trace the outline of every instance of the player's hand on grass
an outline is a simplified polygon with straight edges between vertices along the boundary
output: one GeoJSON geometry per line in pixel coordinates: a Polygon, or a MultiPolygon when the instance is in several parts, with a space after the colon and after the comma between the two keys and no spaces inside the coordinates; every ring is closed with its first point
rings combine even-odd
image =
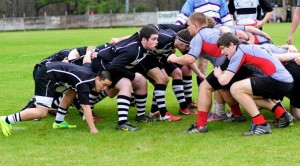
{"type": "Polygon", "coordinates": [[[99,133],[98,132],[97,128],[93,128],[95,129],[90,129],[90,133],[95,134],[99,133]]]}

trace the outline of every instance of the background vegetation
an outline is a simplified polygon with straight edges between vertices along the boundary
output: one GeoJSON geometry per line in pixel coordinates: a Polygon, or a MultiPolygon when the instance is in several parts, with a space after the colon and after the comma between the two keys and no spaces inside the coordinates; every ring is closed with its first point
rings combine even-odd
{"type": "MultiPolygon", "coordinates": [[[[300,161],[299,156],[300,147],[299,142],[300,126],[298,122],[288,128],[282,129],[272,128],[272,134],[260,136],[244,137],[240,135],[249,129],[251,121],[247,114],[247,121],[242,123],[234,123],[212,122],[208,124],[209,132],[204,134],[191,135],[180,132],[195,122],[196,116],[182,116],[182,121],[174,122],[139,123],[134,121],[137,108],[131,107],[129,114],[129,122],[142,129],[137,132],[126,132],[114,130],[117,122],[117,111],[115,99],[107,99],[96,105],[96,113],[105,120],[95,123],[101,133],[94,135],[90,134],[87,125],[74,109],[70,108],[66,119],[71,124],[76,124],[78,128],[66,130],[55,130],[51,128],[55,117],[50,116],[40,121],[31,121],[14,124],[11,137],[5,137],[0,133],[0,165],[121,165],[298,165],[300,161]]],[[[98,45],[108,42],[111,37],[118,37],[134,33],[139,28],[110,28],[108,29],[91,29],[69,30],[12,32],[0,33],[1,38],[0,43],[0,115],[5,115],[17,112],[32,96],[34,87],[32,76],[33,66],[42,59],[62,49],[90,45],[98,45]]],[[[285,43],[289,30],[290,24],[268,24],[263,28],[272,37],[274,42],[279,45],[285,43]]],[[[170,85],[167,90],[167,109],[177,116],[179,107],[170,85]]],[[[149,84],[149,89],[147,105],[147,112],[151,111],[150,107],[153,87],[149,84]]],[[[295,45],[300,48],[299,31],[297,31],[294,38],[295,45]]],[[[263,109],[264,114],[269,121],[273,120],[275,116],[263,109]]],[[[197,87],[194,82],[193,91],[193,98],[197,102],[197,87]]],[[[289,108],[288,99],[284,99],[284,105],[289,108]]]]}

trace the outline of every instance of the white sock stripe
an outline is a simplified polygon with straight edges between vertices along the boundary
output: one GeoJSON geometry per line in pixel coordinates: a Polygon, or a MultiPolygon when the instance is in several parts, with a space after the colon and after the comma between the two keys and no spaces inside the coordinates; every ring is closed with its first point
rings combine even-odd
{"type": "Polygon", "coordinates": [[[164,90],[155,90],[154,93],[156,97],[156,94],[165,94],[166,91],[164,90]]]}
{"type": "Polygon", "coordinates": [[[164,104],[159,104],[157,105],[159,109],[161,108],[165,108],[167,106],[164,104]]]}
{"type": "Polygon", "coordinates": [[[128,111],[129,107],[130,106],[124,105],[118,105],[118,107],[117,105],[118,109],[127,109],[128,111]]]}
{"type": "Polygon", "coordinates": [[[130,104],[130,101],[126,99],[118,98],[117,101],[117,103],[126,103],[130,104]]]}
{"type": "Polygon", "coordinates": [[[146,102],[147,98],[142,98],[144,99],[135,99],[137,103],[140,102],[146,102]]]}
{"type": "Polygon", "coordinates": [[[118,115],[128,115],[128,111],[118,111],[118,115]]]}
{"type": "Polygon", "coordinates": [[[128,117],[119,117],[118,120],[120,121],[124,121],[125,120],[126,122],[127,118],[128,117]]]}

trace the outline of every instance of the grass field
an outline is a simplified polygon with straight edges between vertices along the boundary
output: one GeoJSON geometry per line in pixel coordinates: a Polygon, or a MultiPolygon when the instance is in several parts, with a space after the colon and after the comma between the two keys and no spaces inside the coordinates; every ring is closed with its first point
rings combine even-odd
{"type": "MultiPolygon", "coordinates": [[[[115,99],[107,99],[96,105],[96,112],[105,120],[95,123],[100,132],[96,135],[89,134],[87,125],[74,109],[70,109],[66,119],[71,124],[77,124],[77,129],[61,130],[52,130],[52,124],[55,118],[51,115],[40,121],[32,121],[15,124],[12,130],[12,136],[7,138],[0,134],[0,165],[134,165],[299,165],[300,161],[299,155],[300,147],[298,143],[300,132],[300,124],[296,122],[293,126],[283,129],[272,128],[272,134],[260,136],[242,137],[242,133],[249,129],[251,122],[249,115],[246,122],[240,123],[233,123],[213,122],[208,124],[209,132],[205,134],[190,135],[180,132],[196,121],[196,116],[182,116],[182,121],[171,123],[167,122],[145,123],[140,123],[133,121],[137,109],[131,108],[129,114],[129,122],[143,129],[137,132],[124,132],[115,130],[117,119],[117,111],[115,99]]],[[[9,32],[0,33],[0,102],[0,115],[5,115],[17,112],[33,94],[34,86],[32,76],[33,66],[42,59],[62,49],[90,45],[99,45],[109,41],[110,37],[118,37],[134,33],[139,28],[111,28],[105,29],[58,30],[44,31],[9,32]]],[[[284,44],[288,35],[290,24],[269,24],[264,26],[264,30],[269,33],[275,43],[279,45],[284,44]]],[[[170,86],[167,90],[167,107],[170,112],[177,115],[178,105],[170,86]]],[[[149,86],[149,91],[147,105],[147,112],[150,111],[153,86],[149,86]]],[[[299,28],[294,38],[295,45],[300,48],[299,28]]],[[[274,120],[273,115],[263,109],[264,114],[268,120],[274,120]]],[[[197,102],[197,88],[195,83],[193,89],[193,98],[197,102]]],[[[289,109],[287,98],[283,104],[289,109]]]]}

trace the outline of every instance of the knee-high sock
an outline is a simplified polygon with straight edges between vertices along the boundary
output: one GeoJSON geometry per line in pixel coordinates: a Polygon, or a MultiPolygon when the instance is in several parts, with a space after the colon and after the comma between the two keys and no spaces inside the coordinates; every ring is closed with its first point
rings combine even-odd
{"type": "Polygon", "coordinates": [[[153,91],[153,95],[151,109],[151,113],[153,113],[160,110],[158,108],[157,105],[156,100],[154,92],[153,91]]]}
{"type": "Polygon", "coordinates": [[[192,102],[192,76],[183,76],[183,81],[184,93],[186,101],[188,104],[192,102]]]}
{"type": "Polygon", "coordinates": [[[67,109],[59,107],[58,106],[58,110],[56,115],[55,120],[56,123],[60,123],[64,121],[67,111],[67,109]]]}
{"type": "Polygon", "coordinates": [[[165,97],[166,85],[161,84],[157,84],[155,85],[154,94],[158,108],[160,111],[161,116],[164,117],[167,111],[165,101],[165,97]]]}
{"type": "Polygon", "coordinates": [[[5,123],[12,124],[18,122],[22,121],[21,120],[20,112],[13,114],[7,116],[5,120],[7,122],[5,123]]]}
{"type": "Polygon", "coordinates": [[[146,104],[147,94],[145,95],[135,95],[136,104],[137,110],[137,116],[141,116],[146,114],[145,110],[146,106],[146,104]]]}
{"type": "Polygon", "coordinates": [[[130,97],[122,95],[118,95],[117,99],[118,115],[118,124],[120,125],[126,123],[128,118],[128,112],[130,104],[130,97]]]}
{"type": "Polygon", "coordinates": [[[183,81],[180,79],[174,79],[172,83],[172,87],[178,101],[181,109],[186,109],[188,105],[187,105],[184,95],[183,81]]]}

